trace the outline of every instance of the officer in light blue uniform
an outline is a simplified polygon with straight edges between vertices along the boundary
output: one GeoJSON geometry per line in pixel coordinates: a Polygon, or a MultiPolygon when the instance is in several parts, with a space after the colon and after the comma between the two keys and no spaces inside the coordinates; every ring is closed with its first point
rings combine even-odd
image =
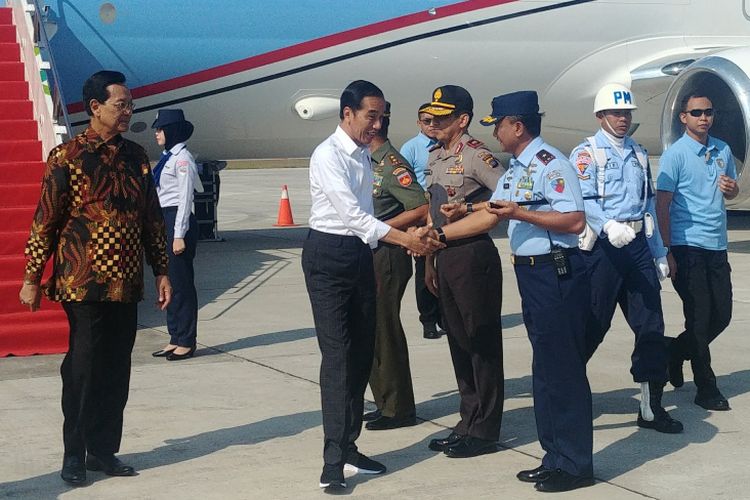
{"type": "Polygon", "coordinates": [[[589,289],[585,264],[578,248],[578,234],[585,225],[582,196],[575,170],[564,155],[544,142],[539,136],[541,125],[537,94],[533,91],[521,91],[496,97],[492,100],[492,113],[480,121],[483,125],[495,127],[494,134],[506,152],[513,155],[509,170],[500,178],[490,206],[437,230],[438,236],[445,242],[468,237],[492,227],[503,219],[509,219],[508,231],[517,281],[522,301],[523,317],[533,349],[532,363],[534,406],[539,441],[545,452],[541,466],[517,473],[518,480],[535,483],[536,490],[548,492],[568,491],[593,484],[591,391],[587,380],[584,330],[589,301],[589,289]]]}
{"type": "Polygon", "coordinates": [[[165,148],[159,161],[152,170],[154,177],[167,231],[167,249],[169,257],[169,275],[173,288],[172,300],[167,309],[167,319],[170,341],[164,348],[152,354],[156,357],[165,357],[172,362],[192,357],[196,347],[198,305],[194,277],[193,261],[196,251],[198,235],[197,221],[192,212],[195,189],[203,190],[194,159],[185,144],[194,131],[193,123],[186,121],[182,109],[160,109],[152,126],[156,131],[157,143],[165,148]]]}
{"type": "Polygon", "coordinates": [[[659,282],[668,276],[667,254],[656,222],[655,200],[647,153],[643,148],[627,135],[632,121],[632,110],[638,109],[630,89],[618,83],[611,83],[602,87],[595,98],[594,112],[601,125],[600,130],[573,150],[569,159],[575,164],[584,197],[601,197],[585,201],[587,228],[581,239],[581,247],[591,278],[591,304],[586,327],[587,359],[592,356],[608,331],[618,302],[635,336],[635,345],[631,358],[631,373],[635,382],[641,385],[641,403],[637,420],[638,426],[666,433],[682,432],[683,425],[670,417],[661,404],[663,388],[667,378],[666,369],[667,356],[664,338],[664,326],[659,282]]]}

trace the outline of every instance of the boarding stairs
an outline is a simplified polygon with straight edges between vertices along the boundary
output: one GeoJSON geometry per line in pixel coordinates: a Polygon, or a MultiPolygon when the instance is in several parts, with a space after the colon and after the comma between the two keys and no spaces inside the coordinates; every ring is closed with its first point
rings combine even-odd
{"type": "MultiPolygon", "coordinates": [[[[24,249],[40,192],[41,181],[45,167],[44,156],[59,140],[52,120],[44,85],[43,64],[33,43],[31,22],[27,19],[30,6],[25,2],[13,2],[7,7],[0,8],[0,356],[60,353],[67,351],[68,327],[66,317],[60,305],[43,298],[40,310],[30,314],[27,306],[21,306],[18,295],[23,279],[25,263],[24,249]]],[[[44,279],[50,275],[49,265],[44,279]]]]}

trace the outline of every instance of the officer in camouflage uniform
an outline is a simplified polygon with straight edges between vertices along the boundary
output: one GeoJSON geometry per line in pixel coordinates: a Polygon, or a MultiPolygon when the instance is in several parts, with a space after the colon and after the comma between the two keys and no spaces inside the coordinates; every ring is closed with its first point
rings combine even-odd
{"type": "MultiPolygon", "coordinates": [[[[401,301],[412,272],[411,258],[402,247],[380,241],[374,252],[374,266],[377,284],[376,307],[376,329],[373,365],[369,381],[378,410],[364,416],[368,430],[384,430],[414,425],[416,421],[414,399],[406,338],[400,318],[401,301]]],[[[425,224],[427,212],[427,202],[424,190],[419,183],[411,166],[392,145],[387,138],[390,115],[390,103],[386,103],[386,112],[377,136],[370,145],[374,173],[373,196],[375,217],[393,227],[404,230],[412,226],[425,224]]]]}
{"type": "MultiPolygon", "coordinates": [[[[461,400],[460,409],[461,419],[448,437],[431,440],[429,448],[455,458],[471,457],[495,451],[500,429],[504,394],[500,316],[502,275],[498,251],[488,234],[484,232],[475,236],[451,241],[433,257],[427,257],[426,284],[439,298],[461,400]]],[[[452,85],[445,85],[434,90],[431,105],[421,110],[434,116],[431,130],[440,143],[431,150],[426,173],[430,203],[430,217],[443,241],[442,227],[476,210],[484,209],[504,170],[483,143],[471,137],[467,132],[473,113],[473,99],[464,88],[452,85]]]]}

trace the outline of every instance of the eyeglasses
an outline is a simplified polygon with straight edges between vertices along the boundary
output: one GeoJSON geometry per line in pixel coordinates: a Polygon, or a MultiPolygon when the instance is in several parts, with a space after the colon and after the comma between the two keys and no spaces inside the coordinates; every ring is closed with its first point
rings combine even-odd
{"type": "Polygon", "coordinates": [[[123,102],[117,101],[119,102],[111,103],[106,102],[103,104],[107,104],[113,106],[117,111],[121,113],[127,110],[131,112],[135,110],[135,105],[133,101],[123,102]]]}
{"type": "Polygon", "coordinates": [[[711,117],[714,113],[714,109],[713,108],[709,108],[705,109],[699,109],[687,110],[683,112],[693,117],[700,117],[705,114],[706,117],[711,117]]]}
{"type": "Polygon", "coordinates": [[[425,119],[420,119],[419,122],[426,126],[430,126],[433,122],[433,118],[427,118],[425,119]]]}

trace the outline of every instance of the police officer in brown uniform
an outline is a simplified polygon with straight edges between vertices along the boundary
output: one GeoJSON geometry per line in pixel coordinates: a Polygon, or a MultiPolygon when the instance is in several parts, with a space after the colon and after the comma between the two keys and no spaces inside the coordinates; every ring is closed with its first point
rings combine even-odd
{"type": "MultiPolygon", "coordinates": [[[[451,355],[460,395],[460,420],[448,437],[430,441],[429,448],[455,458],[471,457],[495,451],[501,424],[504,390],[500,317],[502,276],[498,252],[487,232],[472,237],[448,242],[447,247],[428,258],[425,281],[429,289],[438,295],[447,330],[451,355]]],[[[440,235],[443,226],[485,206],[503,172],[499,163],[485,146],[467,133],[473,114],[473,99],[463,87],[444,85],[434,90],[431,104],[421,110],[433,115],[432,129],[439,142],[430,153],[426,174],[430,201],[430,219],[440,235]]]]}
{"type": "MultiPolygon", "coordinates": [[[[400,318],[401,301],[412,272],[411,258],[403,247],[380,241],[374,252],[374,266],[377,285],[376,300],[376,326],[373,365],[369,382],[378,410],[364,416],[368,430],[383,430],[416,425],[415,406],[406,338],[400,318]]],[[[370,148],[374,175],[373,190],[374,214],[376,218],[395,228],[403,230],[416,225],[423,225],[426,219],[428,206],[424,190],[419,183],[411,166],[392,145],[387,138],[390,115],[390,103],[386,102],[386,111],[377,135],[370,144],[370,148]]]]}

